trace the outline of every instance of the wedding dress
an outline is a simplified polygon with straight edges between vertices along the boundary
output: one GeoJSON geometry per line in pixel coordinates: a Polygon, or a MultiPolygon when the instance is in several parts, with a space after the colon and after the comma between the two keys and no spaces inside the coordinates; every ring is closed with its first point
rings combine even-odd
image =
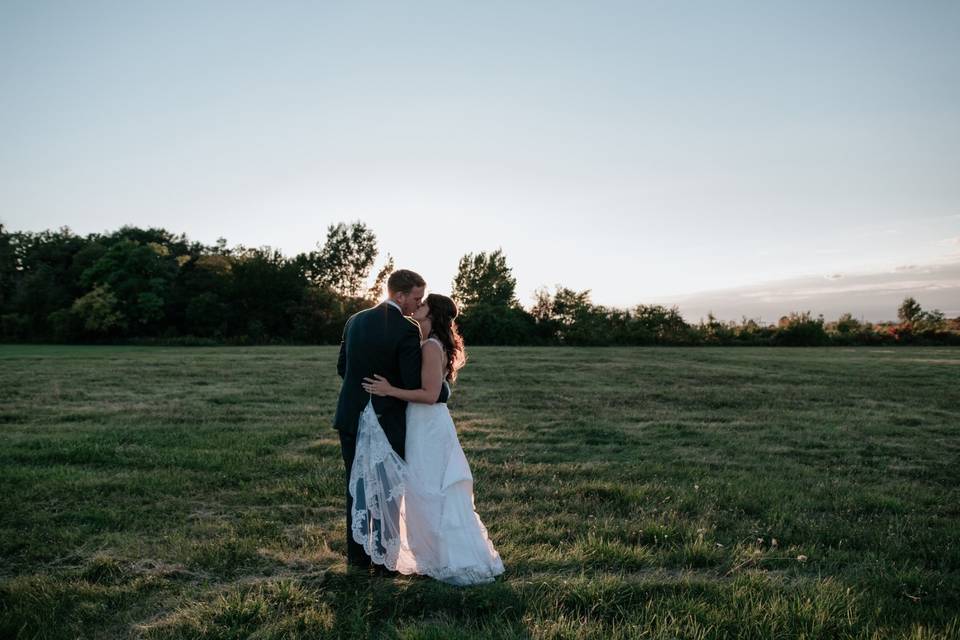
{"type": "MultiPolygon", "coordinates": [[[[366,549],[372,561],[404,574],[422,574],[458,586],[488,583],[504,572],[503,564],[475,510],[472,473],[457,437],[455,427],[446,404],[407,403],[405,461],[392,449],[377,419],[372,402],[368,403],[360,419],[349,487],[353,500],[352,537],[366,549]]],[[[443,348],[438,339],[427,338],[443,348]]]]}

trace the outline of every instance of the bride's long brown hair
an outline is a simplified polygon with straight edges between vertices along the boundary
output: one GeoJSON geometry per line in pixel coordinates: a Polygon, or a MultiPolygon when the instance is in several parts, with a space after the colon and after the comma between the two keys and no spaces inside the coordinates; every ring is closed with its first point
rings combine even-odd
{"type": "Polygon", "coordinates": [[[454,321],[459,312],[456,304],[451,298],[438,294],[432,293],[427,296],[425,301],[428,307],[431,321],[431,332],[444,346],[447,358],[447,372],[446,379],[451,383],[455,381],[459,370],[463,367],[466,361],[466,355],[463,340],[457,329],[454,321]]]}

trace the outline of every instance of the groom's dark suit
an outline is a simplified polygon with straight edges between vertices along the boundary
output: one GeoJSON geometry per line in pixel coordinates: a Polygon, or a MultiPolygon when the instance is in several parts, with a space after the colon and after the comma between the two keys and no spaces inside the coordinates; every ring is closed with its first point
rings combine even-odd
{"type": "MultiPolygon", "coordinates": [[[[350,316],[345,326],[337,364],[338,373],[343,379],[333,425],[339,431],[348,484],[354,457],[359,417],[371,397],[375,411],[390,444],[401,458],[405,455],[404,447],[406,431],[406,402],[392,397],[372,396],[362,389],[363,378],[380,374],[394,386],[403,389],[421,389],[421,334],[416,321],[403,315],[399,308],[387,302],[350,316]]],[[[351,534],[352,500],[348,486],[346,494],[346,511],[348,564],[369,564],[369,559],[361,545],[354,541],[351,534]]],[[[449,393],[444,384],[438,402],[445,402],[449,393]]]]}

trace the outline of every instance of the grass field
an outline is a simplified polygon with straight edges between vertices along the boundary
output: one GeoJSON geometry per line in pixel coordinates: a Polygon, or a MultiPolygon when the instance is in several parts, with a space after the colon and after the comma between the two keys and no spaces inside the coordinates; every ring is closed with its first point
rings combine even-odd
{"type": "Polygon", "coordinates": [[[496,584],[462,590],[417,577],[390,579],[345,574],[342,464],[331,420],[338,384],[335,347],[191,348],[6,346],[0,350],[0,638],[362,638],[960,638],[960,350],[929,348],[868,349],[668,348],[475,348],[449,403],[476,480],[476,505],[508,569],[496,584]]]}

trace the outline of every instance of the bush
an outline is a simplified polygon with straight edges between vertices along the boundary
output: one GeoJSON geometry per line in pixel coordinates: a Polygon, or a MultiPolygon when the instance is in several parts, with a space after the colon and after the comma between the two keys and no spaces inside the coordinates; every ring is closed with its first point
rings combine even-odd
{"type": "Polygon", "coordinates": [[[518,306],[497,306],[480,303],[466,309],[457,319],[458,327],[467,344],[488,345],[521,345],[536,343],[534,318],[528,313],[518,306]]]}
{"type": "Polygon", "coordinates": [[[30,320],[26,315],[15,313],[9,313],[0,316],[0,336],[5,341],[10,341],[14,342],[28,339],[30,332],[30,320]]]}
{"type": "Polygon", "coordinates": [[[65,343],[78,341],[82,338],[83,330],[83,323],[79,317],[70,308],[66,308],[55,311],[48,315],[47,323],[50,330],[52,339],[57,342],[65,343]]]}
{"type": "Polygon", "coordinates": [[[816,320],[812,318],[810,312],[792,313],[788,316],[781,318],[778,328],[773,337],[773,344],[785,346],[817,346],[829,343],[829,337],[824,328],[824,321],[821,315],[816,320]]]}
{"type": "Polygon", "coordinates": [[[704,344],[729,344],[733,342],[735,338],[735,323],[726,324],[717,320],[714,315],[710,312],[705,322],[701,318],[701,322],[695,327],[699,338],[699,341],[704,344]]]}

